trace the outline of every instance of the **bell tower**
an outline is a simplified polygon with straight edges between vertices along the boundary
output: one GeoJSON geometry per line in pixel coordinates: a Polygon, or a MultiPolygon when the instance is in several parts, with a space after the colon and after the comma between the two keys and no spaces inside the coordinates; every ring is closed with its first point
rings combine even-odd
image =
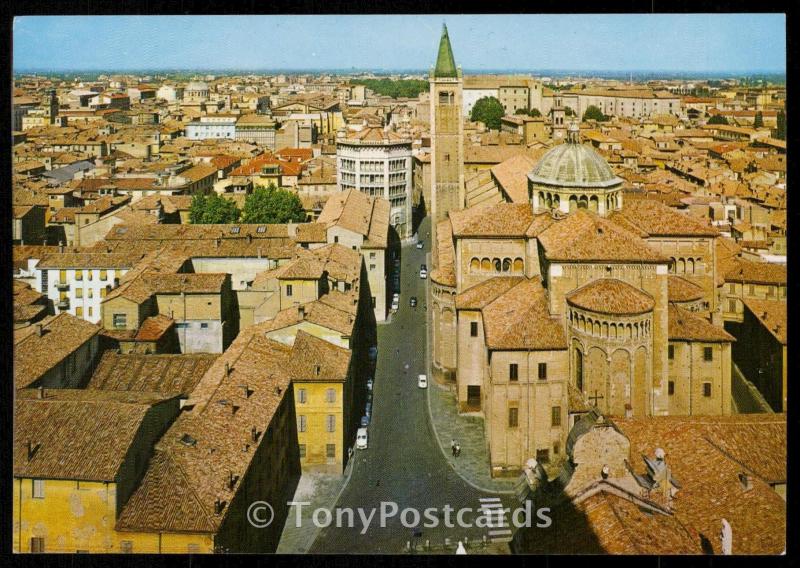
{"type": "Polygon", "coordinates": [[[449,211],[465,208],[463,161],[463,128],[462,105],[463,77],[461,69],[456,66],[446,26],[443,25],[436,64],[430,71],[431,163],[431,201],[430,205],[431,223],[432,258],[434,265],[438,265],[438,256],[436,234],[436,224],[447,217],[449,211]]]}

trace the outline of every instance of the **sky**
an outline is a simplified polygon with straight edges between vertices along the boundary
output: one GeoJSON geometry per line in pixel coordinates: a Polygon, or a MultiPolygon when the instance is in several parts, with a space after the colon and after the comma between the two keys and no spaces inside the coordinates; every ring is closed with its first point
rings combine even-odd
{"type": "Polygon", "coordinates": [[[533,72],[540,70],[630,72],[637,71],[718,72],[760,72],[785,73],[786,61],[785,15],[781,14],[754,14],[512,15],[378,16],[28,16],[15,18],[13,32],[14,70],[23,71],[200,69],[275,70],[426,70],[434,64],[443,21],[447,24],[457,64],[467,71],[516,70],[533,72]]]}

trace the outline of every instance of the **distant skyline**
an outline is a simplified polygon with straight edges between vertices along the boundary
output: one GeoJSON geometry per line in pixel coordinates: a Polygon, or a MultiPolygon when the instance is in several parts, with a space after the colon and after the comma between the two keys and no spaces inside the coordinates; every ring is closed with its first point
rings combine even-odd
{"type": "Polygon", "coordinates": [[[517,15],[373,16],[30,16],[14,18],[13,36],[14,71],[191,70],[196,69],[285,70],[426,70],[434,63],[443,21],[447,24],[457,64],[473,72],[503,69],[525,71],[549,70],[620,73],[637,71],[699,73],[786,73],[785,15],[781,14],[741,14],[517,15]]]}

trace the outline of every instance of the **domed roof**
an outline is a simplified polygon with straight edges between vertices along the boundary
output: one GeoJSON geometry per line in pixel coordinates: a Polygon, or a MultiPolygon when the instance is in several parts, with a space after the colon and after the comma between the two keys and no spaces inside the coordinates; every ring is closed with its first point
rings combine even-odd
{"type": "Polygon", "coordinates": [[[185,88],[185,90],[209,90],[208,84],[202,81],[190,81],[185,88]]]}
{"type": "Polygon", "coordinates": [[[618,279],[604,278],[593,281],[567,295],[567,300],[569,304],[582,309],[600,314],[615,315],[619,316],[626,315],[636,315],[650,312],[654,307],[654,300],[650,295],[618,279]]]}
{"type": "Polygon", "coordinates": [[[611,187],[622,183],[622,180],[615,175],[605,160],[589,146],[579,143],[578,136],[578,126],[574,123],[570,127],[567,141],[549,150],[540,160],[528,175],[529,179],[535,183],[561,187],[602,188],[611,187]]]}

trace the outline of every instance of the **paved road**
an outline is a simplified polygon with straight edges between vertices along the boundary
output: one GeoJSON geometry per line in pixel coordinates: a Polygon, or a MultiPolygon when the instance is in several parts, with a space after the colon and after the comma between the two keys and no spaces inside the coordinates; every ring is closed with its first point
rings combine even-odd
{"type": "MultiPolygon", "coordinates": [[[[458,528],[455,511],[462,508],[472,508],[461,517],[472,525],[482,514],[479,508],[514,507],[513,498],[482,493],[463,481],[445,461],[431,428],[424,390],[417,388],[417,375],[425,372],[426,329],[424,309],[426,280],[419,279],[419,270],[429,246],[430,221],[425,219],[419,231],[425,239],[425,250],[417,250],[413,244],[402,247],[400,309],[389,324],[378,326],[379,351],[374,388],[374,409],[369,431],[369,449],[355,452],[352,476],[335,507],[354,509],[354,527],[337,527],[333,524],[321,530],[310,552],[319,553],[399,553],[405,549],[407,541],[418,542],[421,547],[428,538],[434,548],[443,546],[446,537],[455,543],[467,536],[472,543],[487,538],[510,540],[510,529],[498,527],[458,528]],[[384,527],[380,526],[380,502],[395,502],[401,512],[408,507],[416,508],[422,516],[417,536],[400,521],[400,513],[387,519],[384,527]],[[431,522],[424,516],[424,509],[432,507],[439,511],[439,526],[431,529],[420,525],[431,522]],[[357,510],[361,506],[367,516],[376,508],[375,517],[364,535],[357,510]],[[454,528],[445,527],[445,508],[448,504],[453,510],[449,517],[454,528]],[[411,295],[420,300],[416,310],[408,306],[411,295]]],[[[408,513],[408,525],[414,522],[413,514],[408,513]]]]}

